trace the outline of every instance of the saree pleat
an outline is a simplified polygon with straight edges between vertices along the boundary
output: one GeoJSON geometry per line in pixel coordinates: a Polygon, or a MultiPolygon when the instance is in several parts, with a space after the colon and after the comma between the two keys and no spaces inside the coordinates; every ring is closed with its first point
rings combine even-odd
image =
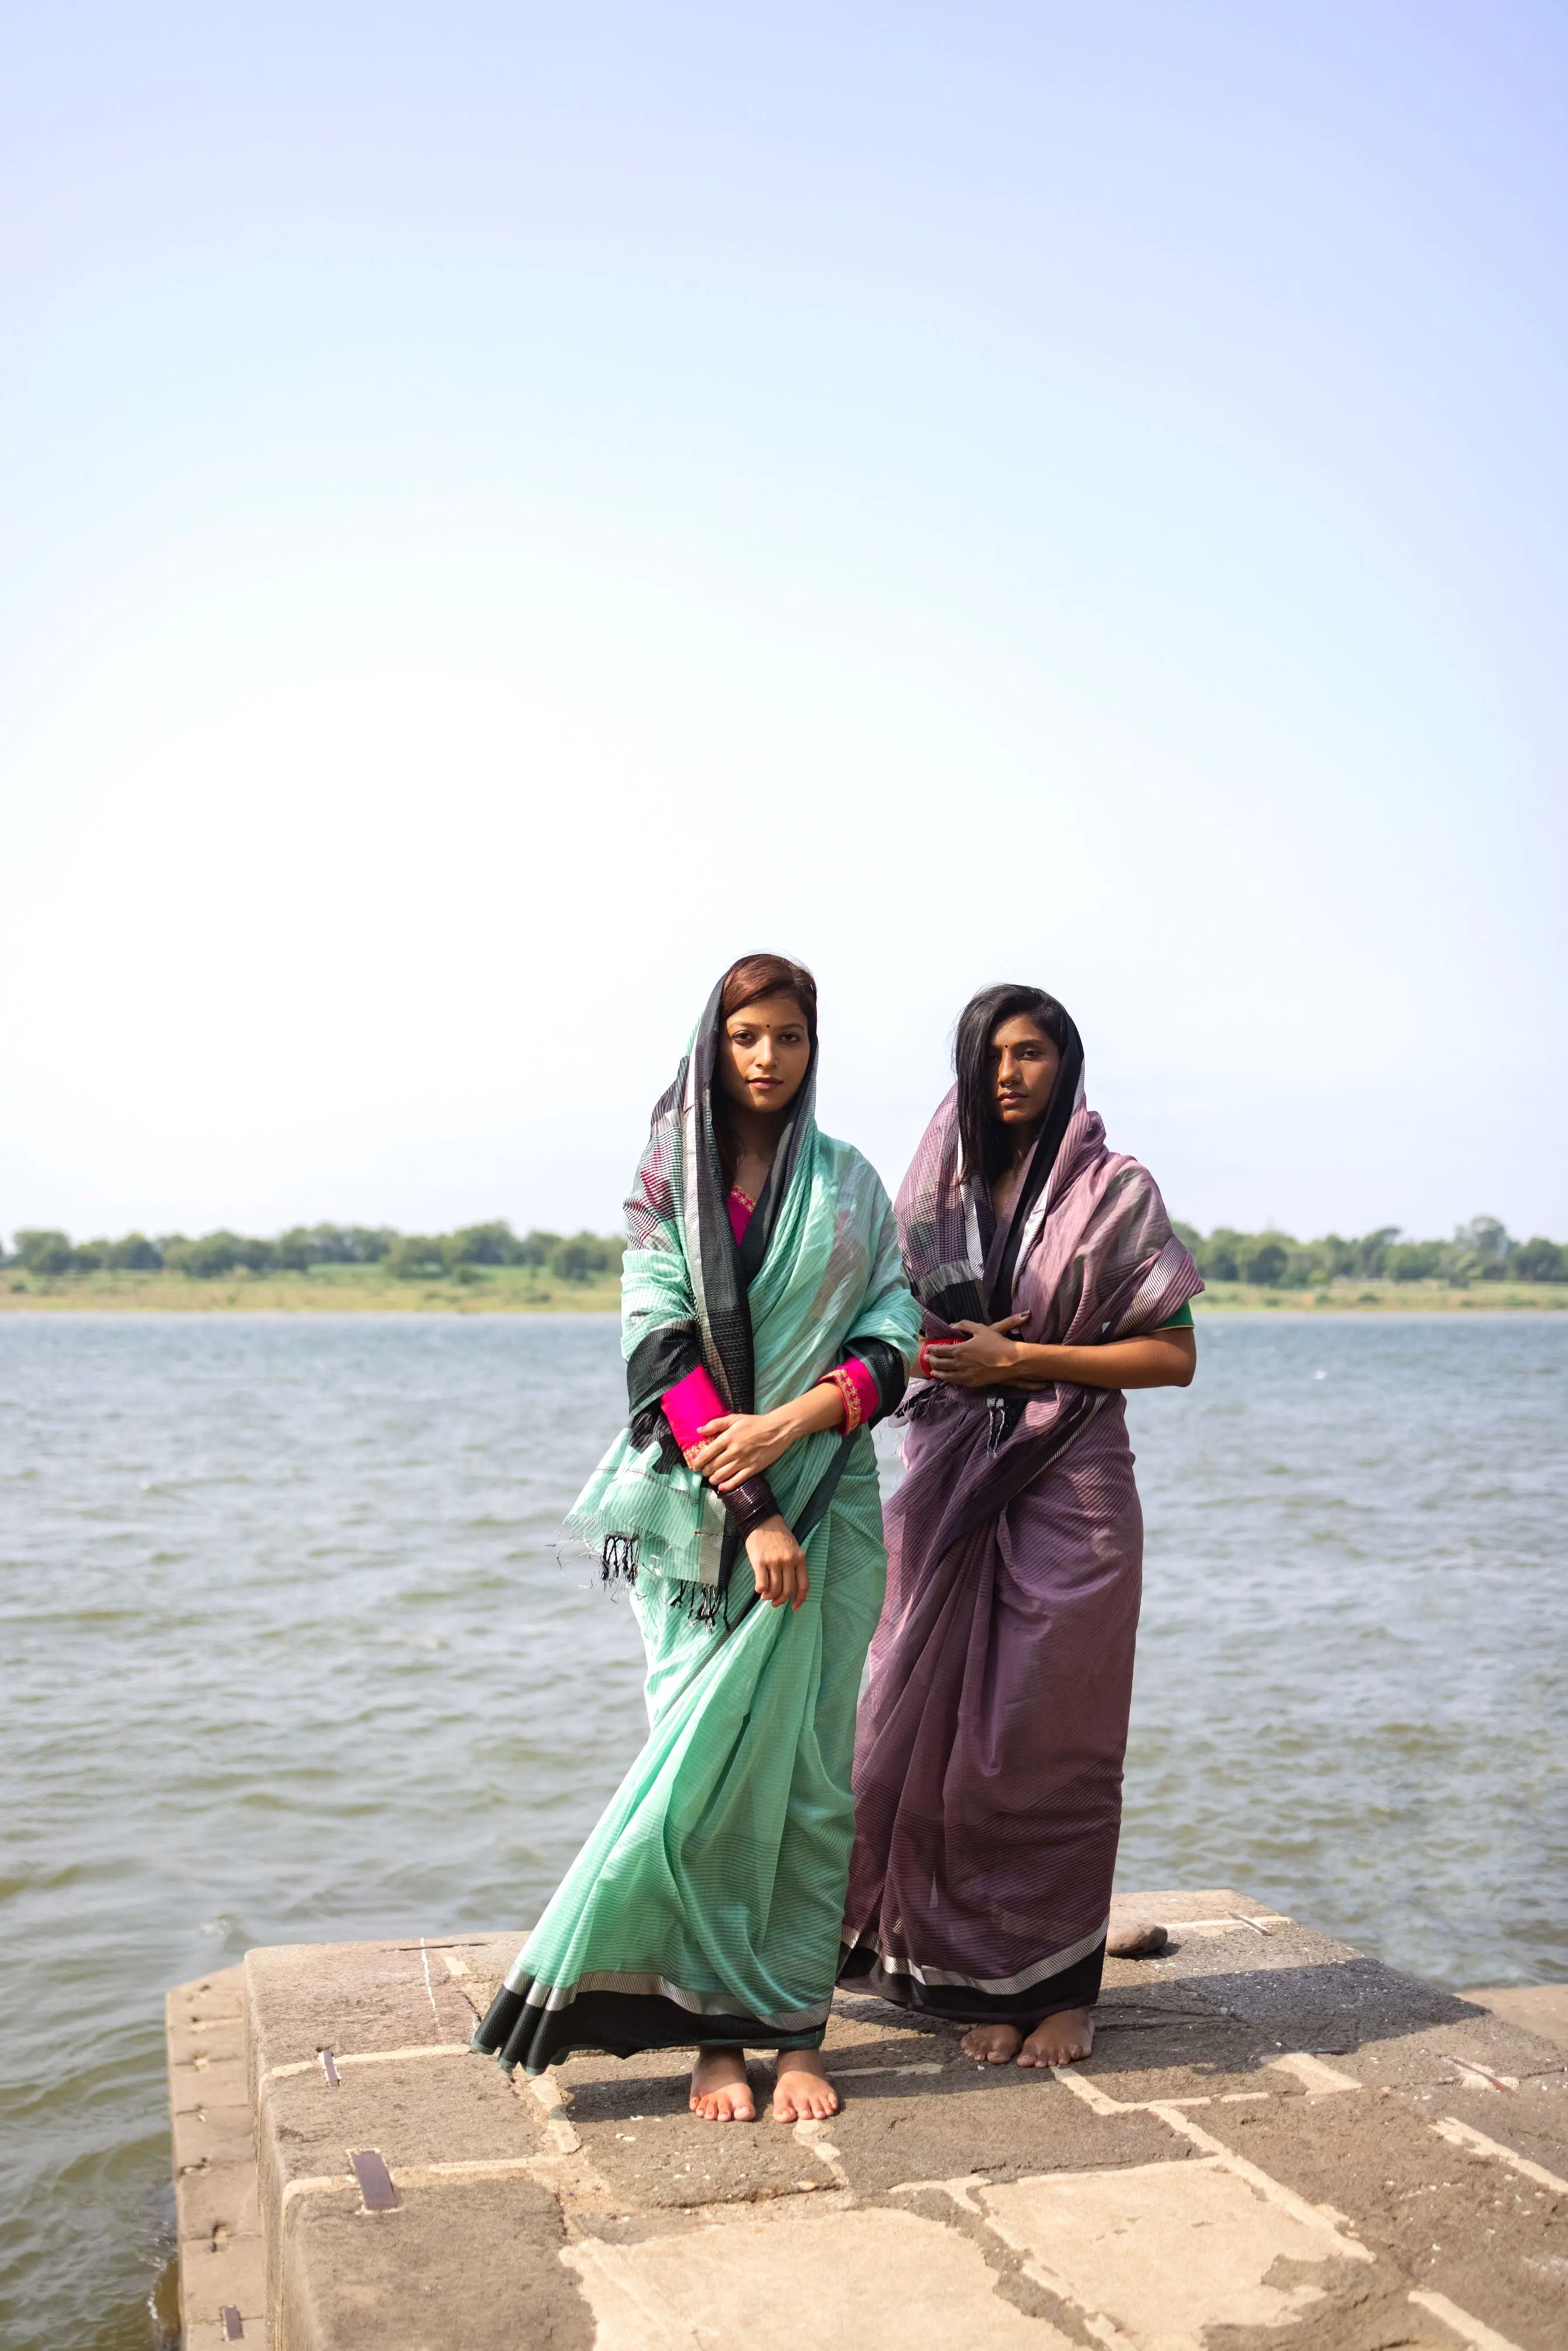
{"type": "Polygon", "coordinates": [[[631,2051],[704,2043],[782,2048],[816,2047],[823,2035],[837,1959],[853,1813],[849,1780],[861,1667],[881,1605],[885,1574],[873,1452],[868,1437],[856,1448],[825,1522],[806,1540],[811,1590],[798,1613],[753,1604],[730,1632],[697,1625],[658,1588],[632,1595],[648,1653],[651,1736],[535,1929],[502,1994],[505,2038],[486,2033],[504,2063],[535,2074],[576,2045],[631,2051]]]}
{"type": "Polygon", "coordinates": [[[967,2022],[1039,2019],[1096,1998],[1119,1833],[1122,1780],[1141,1587],[1141,1516],[1121,1410],[1099,1416],[1057,1468],[931,1564],[916,1546],[902,1547],[895,1504],[889,1519],[893,1557],[884,1633],[873,1644],[855,1779],[859,1835],[848,1906],[851,1917],[876,1923],[844,1970],[904,2004],[967,2022]]]}

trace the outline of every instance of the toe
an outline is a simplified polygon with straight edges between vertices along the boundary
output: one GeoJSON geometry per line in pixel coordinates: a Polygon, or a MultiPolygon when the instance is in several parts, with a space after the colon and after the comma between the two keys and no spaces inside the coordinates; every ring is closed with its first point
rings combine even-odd
{"type": "Polygon", "coordinates": [[[809,2091],[792,2090],[776,2095],[772,2110],[776,2119],[785,2124],[820,2118],[825,2111],[809,2091]]]}

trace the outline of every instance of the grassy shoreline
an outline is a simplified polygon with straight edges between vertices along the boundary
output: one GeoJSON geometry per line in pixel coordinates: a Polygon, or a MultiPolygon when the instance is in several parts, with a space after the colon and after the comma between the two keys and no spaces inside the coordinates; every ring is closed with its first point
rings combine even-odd
{"type": "MultiPolygon", "coordinates": [[[[391,1278],[378,1265],[323,1265],[306,1273],[252,1275],[242,1270],[207,1280],[172,1271],[31,1275],[14,1268],[0,1271],[0,1311],[319,1312],[511,1313],[618,1311],[619,1278],[578,1282],[530,1267],[463,1268],[460,1275],[409,1280],[391,1278]]],[[[1568,1311],[1568,1283],[1481,1282],[1461,1289],[1439,1281],[1345,1280],[1303,1290],[1270,1289],[1241,1283],[1214,1282],[1194,1303],[1197,1315],[1228,1311],[1365,1313],[1383,1312],[1568,1311]]]]}
{"type": "Polygon", "coordinates": [[[1568,1284],[1545,1282],[1478,1281],[1464,1288],[1437,1280],[1407,1281],[1348,1279],[1304,1289],[1274,1289],[1238,1282],[1211,1281],[1204,1293],[1193,1301],[1195,1314],[1232,1311],[1286,1311],[1294,1312],[1401,1313],[1467,1311],[1502,1311],[1568,1310],[1568,1284]]]}
{"type": "Polygon", "coordinates": [[[538,1267],[465,1267],[456,1274],[399,1280],[377,1265],[329,1264],[300,1273],[251,1274],[240,1269],[218,1278],[200,1279],[174,1271],[102,1271],[42,1276],[10,1268],[0,1270],[0,1311],[188,1312],[437,1312],[441,1313],[613,1312],[620,1309],[620,1276],[589,1281],[568,1280],[538,1267]]]}

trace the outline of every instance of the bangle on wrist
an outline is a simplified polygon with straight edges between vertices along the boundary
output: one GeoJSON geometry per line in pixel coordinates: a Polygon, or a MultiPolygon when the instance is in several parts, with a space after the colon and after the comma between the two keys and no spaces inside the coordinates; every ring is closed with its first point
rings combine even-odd
{"type": "Polygon", "coordinates": [[[745,1480],[737,1486],[722,1491],[721,1498],[732,1526],[742,1541],[759,1525],[779,1513],[778,1505],[767,1479],[760,1474],[745,1480]]]}

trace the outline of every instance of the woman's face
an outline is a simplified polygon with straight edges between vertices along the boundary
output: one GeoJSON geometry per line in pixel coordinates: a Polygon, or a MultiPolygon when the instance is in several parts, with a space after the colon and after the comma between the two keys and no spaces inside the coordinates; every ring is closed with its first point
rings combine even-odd
{"type": "Polygon", "coordinates": [[[1061,1061],[1060,1050],[1026,1014],[1010,1017],[993,1032],[990,1048],[992,1099],[995,1113],[1004,1128],[1013,1132],[1031,1125],[1043,1118],[1061,1061]]]}
{"type": "Polygon", "coordinates": [[[726,1039],[716,1060],[724,1094],[738,1107],[766,1113],[781,1113],[794,1098],[807,1072],[811,1052],[806,1018],[793,996],[778,995],[754,1000],[727,1019],[726,1039]]]}

